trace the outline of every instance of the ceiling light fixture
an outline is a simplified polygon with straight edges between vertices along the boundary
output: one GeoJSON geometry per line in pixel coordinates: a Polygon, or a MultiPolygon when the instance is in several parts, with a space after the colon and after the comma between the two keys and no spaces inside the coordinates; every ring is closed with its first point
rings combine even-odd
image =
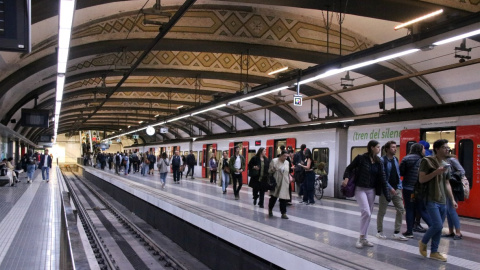
{"type": "Polygon", "coordinates": [[[456,36],[449,38],[433,43],[435,46],[441,45],[455,41],[473,36],[478,35],[480,34],[480,29],[479,29],[469,32],[456,36]]]}
{"type": "Polygon", "coordinates": [[[258,97],[265,95],[282,90],[289,88],[287,87],[289,86],[284,86],[271,90],[267,91],[254,95],[238,99],[238,100],[231,101],[227,103],[227,105],[231,105],[234,104],[247,100],[258,97]]]}
{"type": "Polygon", "coordinates": [[[141,124],[145,121],[139,121],[139,124],[141,124]]]}
{"type": "Polygon", "coordinates": [[[177,109],[180,109],[184,107],[183,105],[179,106],[178,105],[177,109]]]}
{"type": "Polygon", "coordinates": [[[407,55],[421,50],[419,49],[410,49],[408,50],[396,53],[381,57],[376,59],[370,60],[356,64],[337,69],[332,69],[311,78],[306,79],[299,82],[300,85],[314,81],[331,76],[347,71],[353,70],[356,69],[377,63],[399,57],[407,55]]]}
{"type": "Polygon", "coordinates": [[[191,116],[202,113],[213,110],[226,106],[228,104],[221,104],[216,106],[215,106],[211,108],[206,109],[196,112],[192,113],[191,116]]]}
{"type": "Polygon", "coordinates": [[[166,121],[165,123],[172,122],[185,118],[190,117],[190,114],[186,114],[188,115],[185,115],[171,119],[166,121]]]}
{"type": "Polygon", "coordinates": [[[273,71],[269,73],[268,74],[268,75],[272,75],[278,73],[288,70],[289,67],[287,66],[282,68],[281,68],[273,71]]]}
{"type": "Polygon", "coordinates": [[[436,11],[435,11],[425,15],[409,21],[401,24],[397,26],[394,27],[394,30],[397,30],[405,27],[418,22],[432,17],[435,16],[439,15],[439,14],[443,13],[443,9],[441,9],[436,11]]]}

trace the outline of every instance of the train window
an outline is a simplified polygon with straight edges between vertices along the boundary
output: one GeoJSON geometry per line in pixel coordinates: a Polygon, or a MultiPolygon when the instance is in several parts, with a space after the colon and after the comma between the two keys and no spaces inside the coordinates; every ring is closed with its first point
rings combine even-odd
{"type": "Polygon", "coordinates": [[[417,142],[413,141],[409,141],[408,143],[407,141],[406,150],[406,154],[409,154],[411,149],[411,146],[417,142]]]}
{"type": "Polygon", "coordinates": [[[247,157],[246,163],[248,163],[251,159],[252,157],[256,155],[256,151],[254,150],[249,150],[248,155],[248,159],[247,157]]]}
{"type": "Polygon", "coordinates": [[[450,130],[434,130],[426,131],[424,137],[426,142],[427,141],[430,145],[430,149],[433,153],[433,143],[437,140],[441,139],[445,139],[448,141],[448,145],[452,151],[453,155],[454,154],[456,153],[455,144],[455,130],[454,130],[448,129],[450,130]]]}
{"type": "Polygon", "coordinates": [[[195,161],[198,162],[198,151],[192,151],[193,154],[195,158],[195,161]]]}
{"type": "Polygon", "coordinates": [[[351,160],[352,162],[354,158],[358,155],[359,155],[363,154],[367,152],[367,147],[363,147],[364,146],[360,147],[352,147],[351,152],[351,160]]]}
{"type": "Polygon", "coordinates": [[[268,157],[272,159],[276,157],[273,156],[273,147],[268,147],[268,154],[267,152],[268,157]]]}
{"type": "Polygon", "coordinates": [[[199,156],[198,162],[199,160],[199,165],[202,165],[203,163],[203,151],[199,151],[198,158],[199,156]]]}
{"type": "Polygon", "coordinates": [[[464,140],[460,140],[459,145],[458,158],[460,163],[463,167],[465,171],[465,175],[469,181],[470,186],[470,190],[472,188],[473,180],[473,175],[474,153],[474,144],[472,140],[470,139],[462,139],[464,140]]]}
{"type": "Polygon", "coordinates": [[[313,151],[312,156],[313,154],[313,159],[315,166],[319,166],[317,165],[321,162],[324,162],[325,164],[325,169],[328,174],[329,151],[329,149],[327,148],[314,148],[313,151]]]}

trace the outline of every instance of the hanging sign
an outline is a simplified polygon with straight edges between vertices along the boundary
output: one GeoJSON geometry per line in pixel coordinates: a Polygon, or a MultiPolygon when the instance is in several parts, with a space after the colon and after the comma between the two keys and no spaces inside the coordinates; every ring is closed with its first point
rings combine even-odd
{"type": "Polygon", "coordinates": [[[294,106],[302,106],[302,96],[300,95],[294,95],[294,106]]]}

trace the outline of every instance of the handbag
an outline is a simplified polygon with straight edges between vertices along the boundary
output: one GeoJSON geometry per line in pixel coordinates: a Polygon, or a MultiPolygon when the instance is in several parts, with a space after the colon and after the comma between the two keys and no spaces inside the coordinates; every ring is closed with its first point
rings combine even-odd
{"type": "Polygon", "coordinates": [[[277,183],[277,182],[274,176],[273,175],[269,175],[266,188],[267,190],[274,191],[276,189],[277,183]]]}
{"type": "Polygon", "coordinates": [[[464,175],[461,180],[463,187],[464,195],[464,199],[467,200],[469,198],[470,188],[469,182],[467,178],[464,175]]]}
{"type": "Polygon", "coordinates": [[[349,178],[348,182],[346,186],[341,186],[341,193],[346,197],[354,197],[355,195],[355,169],[351,174],[349,178]]]}

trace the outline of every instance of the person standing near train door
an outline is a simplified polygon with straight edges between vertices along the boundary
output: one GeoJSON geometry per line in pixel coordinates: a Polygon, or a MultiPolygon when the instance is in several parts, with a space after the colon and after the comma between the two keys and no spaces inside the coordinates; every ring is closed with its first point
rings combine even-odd
{"type": "MultiPolygon", "coordinates": [[[[399,162],[395,155],[397,150],[395,141],[388,141],[384,147],[386,155],[382,157],[383,164],[387,182],[388,189],[391,194],[392,202],[396,210],[396,214],[394,226],[394,233],[392,237],[395,240],[406,241],[409,239],[400,233],[403,216],[405,212],[402,194],[403,187],[400,178],[399,162]]],[[[379,200],[379,208],[377,218],[377,232],[376,237],[380,239],[387,239],[383,232],[383,222],[388,204],[387,200],[385,198],[384,194],[381,194],[379,200]]]]}
{"type": "Polygon", "coordinates": [[[295,154],[293,158],[293,165],[295,166],[294,171],[294,177],[296,185],[296,189],[298,190],[298,197],[303,196],[303,188],[304,172],[304,168],[298,165],[303,163],[305,159],[304,152],[306,148],[306,144],[302,144],[300,149],[301,150],[296,153],[295,154]]]}
{"type": "Polygon", "coordinates": [[[171,164],[173,175],[173,179],[175,184],[179,184],[180,178],[180,168],[182,164],[182,161],[180,155],[179,157],[179,152],[177,149],[174,153],[174,155],[171,159],[171,164]]]}
{"type": "Polygon", "coordinates": [[[431,249],[430,258],[444,262],[448,259],[438,251],[444,221],[446,216],[446,210],[447,196],[453,204],[453,208],[459,207],[453,197],[451,187],[448,183],[450,177],[448,169],[449,165],[446,161],[448,154],[448,141],[444,139],[438,139],[433,145],[434,155],[422,159],[419,170],[419,182],[424,185],[424,196],[426,203],[426,207],[431,219],[432,224],[419,242],[419,251],[422,256],[427,257],[427,244],[431,239],[431,249]]]}
{"type": "Polygon", "coordinates": [[[243,184],[242,181],[242,173],[245,169],[245,163],[246,165],[245,159],[240,153],[240,148],[241,147],[237,146],[234,148],[235,154],[230,158],[229,163],[230,170],[232,177],[233,184],[233,188],[235,199],[235,200],[239,200],[239,192],[243,184]],[[238,189],[237,187],[238,184],[238,189]]]}

